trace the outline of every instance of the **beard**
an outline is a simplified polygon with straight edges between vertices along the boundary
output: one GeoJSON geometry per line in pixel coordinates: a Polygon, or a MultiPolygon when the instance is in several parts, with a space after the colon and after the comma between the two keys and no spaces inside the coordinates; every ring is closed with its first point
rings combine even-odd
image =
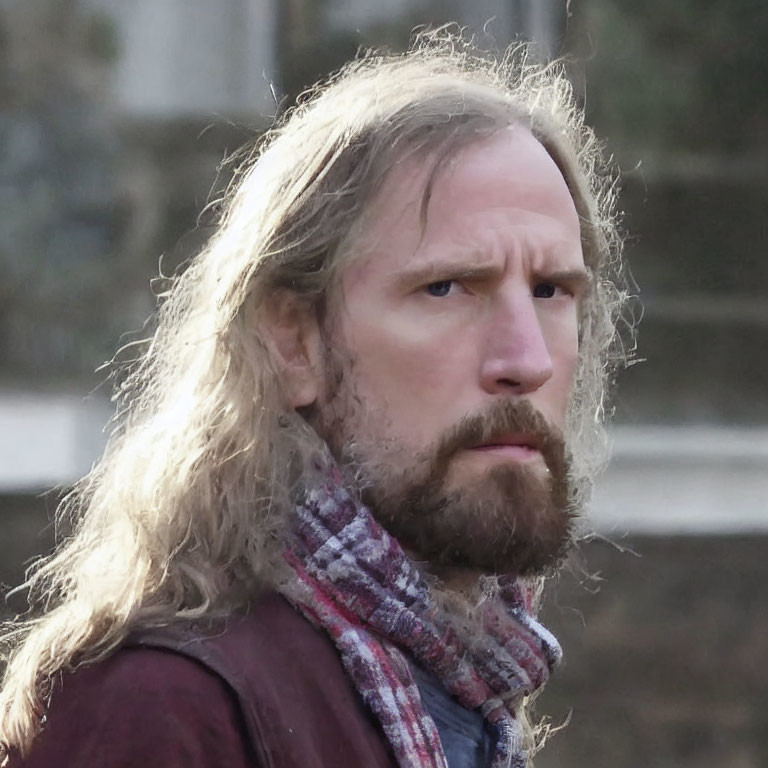
{"type": "Polygon", "coordinates": [[[541,574],[557,566],[566,554],[572,539],[571,531],[575,515],[569,502],[568,465],[563,440],[527,402],[502,401],[480,414],[466,417],[415,463],[416,468],[397,477],[379,463],[362,492],[362,497],[380,523],[404,546],[436,567],[465,567],[491,574],[512,573],[523,576],[541,574]],[[447,481],[452,461],[459,452],[487,442],[497,434],[522,433],[533,436],[545,462],[498,464],[455,487],[447,481]]]}
{"type": "Polygon", "coordinates": [[[525,400],[501,400],[479,413],[467,416],[423,450],[415,451],[374,425],[374,417],[359,418],[360,397],[348,390],[348,377],[336,374],[334,397],[312,413],[305,414],[338,461],[349,489],[357,492],[380,524],[417,560],[424,560],[434,574],[445,568],[468,568],[490,574],[540,575],[554,569],[566,555],[570,545],[575,514],[569,478],[570,463],[561,432],[549,424],[543,416],[525,400]],[[504,434],[526,434],[540,451],[543,461],[500,463],[461,482],[452,482],[450,475],[458,453],[488,444],[504,434]]]}

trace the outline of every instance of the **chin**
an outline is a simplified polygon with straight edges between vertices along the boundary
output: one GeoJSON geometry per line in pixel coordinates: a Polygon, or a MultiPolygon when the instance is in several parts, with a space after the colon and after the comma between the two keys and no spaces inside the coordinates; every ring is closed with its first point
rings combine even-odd
{"type": "Polygon", "coordinates": [[[567,553],[571,543],[574,516],[567,505],[567,487],[539,465],[509,465],[505,463],[494,467],[469,483],[460,484],[457,478],[440,486],[414,489],[404,498],[373,501],[375,514],[401,544],[435,567],[459,567],[477,570],[490,574],[512,573],[526,576],[545,573],[554,570],[567,553]]]}

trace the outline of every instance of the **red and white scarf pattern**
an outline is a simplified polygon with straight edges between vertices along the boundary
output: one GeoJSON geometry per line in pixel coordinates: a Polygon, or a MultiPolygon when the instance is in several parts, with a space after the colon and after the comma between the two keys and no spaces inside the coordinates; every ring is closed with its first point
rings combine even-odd
{"type": "Polygon", "coordinates": [[[374,520],[368,509],[345,490],[336,469],[325,470],[324,482],[307,492],[292,514],[284,557],[290,572],[279,588],[286,598],[312,622],[326,630],[337,647],[346,670],[363,699],[379,721],[400,768],[448,768],[434,721],[425,710],[404,653],[438,677],[447,691],[468,709],[479,709],[495,732],[494,768],[524,768],[527,764],[522,727],[515,715],[524,697],[544,685],[562,655],[558,642],[531,614],[532,594],[520,579],[502,576],[497,599],[486,604],[482,616],[485,631],[466,643],[460,638],[451,622],[432,604],[427,580],[394,539],[374,520]]]}

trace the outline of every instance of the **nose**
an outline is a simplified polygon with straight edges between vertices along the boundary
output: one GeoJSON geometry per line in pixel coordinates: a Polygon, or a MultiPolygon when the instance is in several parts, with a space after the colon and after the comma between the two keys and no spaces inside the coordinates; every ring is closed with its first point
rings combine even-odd
{"type": "Polygon", "coordinates": [[[481,386],[491,394],[512,393],[521,395],[535,391],[549,380],[553,373],[553,363],[533,298],[529,295],[519,295],[506,301],[503,307],[499,307],[490,322],[486,350],[481,363],[481,386]]]}

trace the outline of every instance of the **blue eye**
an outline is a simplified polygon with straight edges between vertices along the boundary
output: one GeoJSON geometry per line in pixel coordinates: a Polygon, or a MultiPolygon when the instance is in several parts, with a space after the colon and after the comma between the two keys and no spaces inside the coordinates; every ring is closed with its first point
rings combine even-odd
{"type": "Polygon", "coordinates": [[[426,287],[427,292],[432,296],[437,297],[445,297],[450,291],[454,281],[450,280],[443,280],[428,284],[426,287]]]}
{"type": "Polygon", "coordinates": [[[544,282],[538,284],[534,287],[533,294],[535,298],[553,298],[557,289],[554,283],[544,282]]]}

